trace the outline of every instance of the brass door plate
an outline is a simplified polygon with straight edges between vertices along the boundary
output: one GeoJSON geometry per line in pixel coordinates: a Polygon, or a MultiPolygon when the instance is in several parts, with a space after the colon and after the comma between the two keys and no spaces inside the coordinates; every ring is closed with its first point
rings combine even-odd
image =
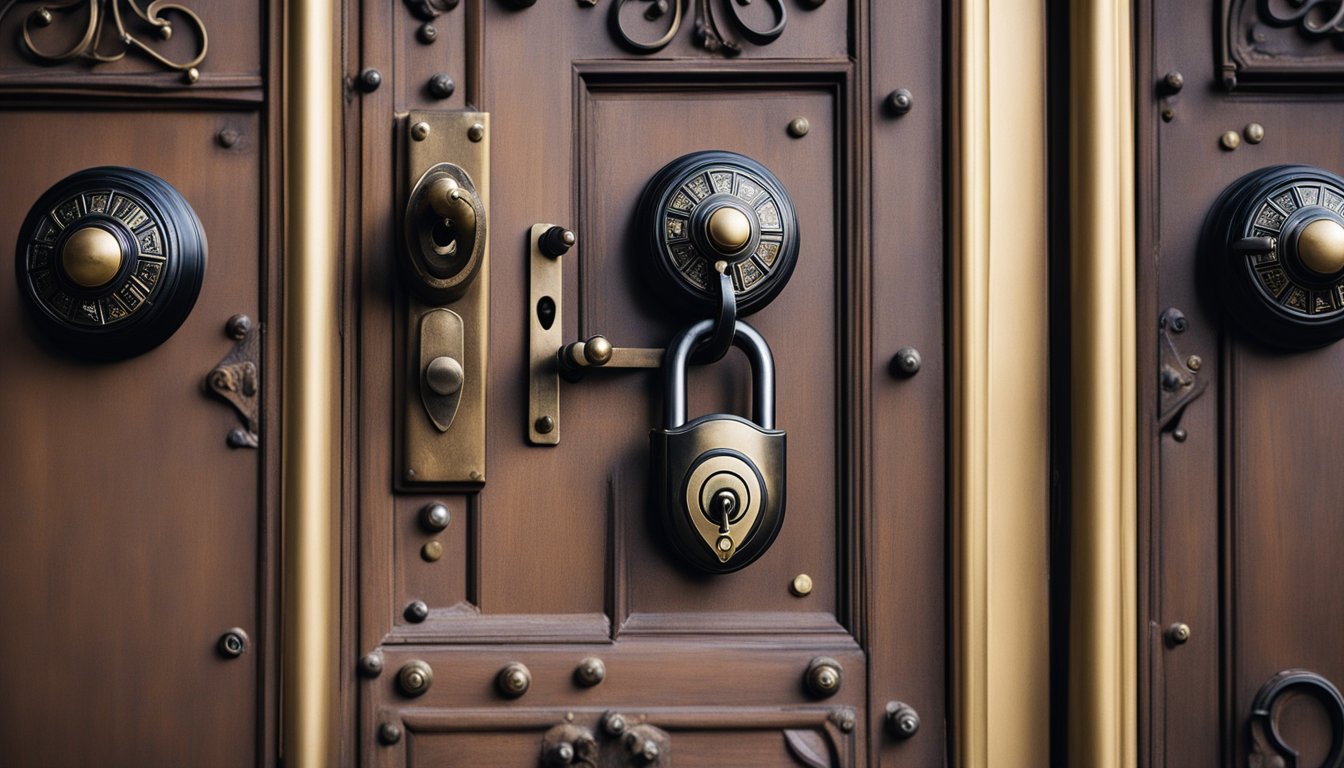
{"type": "Polygon", "coordinates": [[[558,352],[563,345],[562,295],[564,255],[552,257],[543,252],[540,244],[541,236],[554,225],[542,223],[533,225],[530,232],[530,269],[529,334],[530,338],[528,439],[532,445],[558,445],[560,437],[560,404],[558,352]]]}
{"type": "MultiPolygon", "coordinates": [[[[401,438],[400,481],[406,485],[480,486],[486,479],[486,388],[489,293],[489,258],[488,227],[483,227],[486,240],[479,270],[458,298],[441,305],[431,304],[409,287],[400,331],[404,346],[400,404],[401,438]],[[428,365],[434,358],[449,356],[460,366],[460,389],[445,397],[429,390],[428,365]],[[451,400],[456,400],[450,416],[447,411],[451,400]]],[[[469,111],[413,111],[399,125],[405,160],[401,169],[401,199],[405,200],[426,171],[441,163],[450,163],[464,170],[473,182],[483,209],[489,214],[489,114],[469,111]]],[[[403,284],[409,279],[405,270],[401,271],[403,284]]],[[[402,241],[398,248],[415,247],[402,241]]]]}

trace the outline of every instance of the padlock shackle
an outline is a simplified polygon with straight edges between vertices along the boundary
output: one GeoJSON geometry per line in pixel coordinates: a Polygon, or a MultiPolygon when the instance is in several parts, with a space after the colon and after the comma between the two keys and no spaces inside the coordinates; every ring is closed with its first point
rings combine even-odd
{"type": "MultiPolygon", "coordinates": [[[[717,319],[705,319],[694,324],[675,337],[666,350],[663,363],[664,385],[664,428],[671,429],[685,425],[687,418],[687,365],[691,353],[712,335],[717,319]]],[[[775,417],[775,389],[773,356],[767,342],[759,332],[743,320],[736,320],[733,344],[745,353],[749,362],[753,380],[752,421],[763,429],[774,429],[775,417]]]]}

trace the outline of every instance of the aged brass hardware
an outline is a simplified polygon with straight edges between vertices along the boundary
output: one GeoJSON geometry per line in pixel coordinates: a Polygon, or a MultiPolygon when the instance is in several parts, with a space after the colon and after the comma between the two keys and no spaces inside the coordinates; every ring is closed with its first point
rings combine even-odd
{"type": "Polygon", "coordinates": [[[406,134],[403,182],[407,191],[403,222],[404,244],[401,262],[409,291],[404,305],[405,363],[401,404],[400,483],[405,484],[435,484],[476,487],[486,480],[485,412],[489,299],[488,256],[489,142],[483,140],[488,114],[476,112],[421,111],[410,113],[402,124],[406,134]],[[481,141],[473,141],[468,134],[482,125],[481,141]]]}
{"type": "Polygon", "coordinates": [[[231,429],[226,438],[227,445],[234,448],[257,448],[259,444],[259,420],[260,374],[258,333],[248,315],[239,314],[231,317],[225,325],[226,334],[235,341],[234,347],[212,370],[205,379],[206,389],[235,408],[244,425],[231,429]]]}
{"type": "Polygon", "coordinates": [[[910,112],[913,106],[913,95],[908,89],[900,88],[889,93],[883,103],[885,109],[889,115],[896,117],[902,116],[910,112]]]}
{"type": "Polygon", "coordinates": [[[790,590],[792,594],[798,597],[804,597],[810,594],[813,589],[813,581],[809,574],[801,573],[794,577],[790,584],[790,590]]]}
{"type": "MultiPolygon", "coordinates": [[[[75,0],[65,3],[46,4],[29,14],[22,23],[22,47],[25,53],[45,64],[58,64],[78,59],[98,63],[118,62],[129,53],[139,54],[165,68],[183,72],[185,81],[190,85],[199,79],[198,65],[204,60],[208,47],[208,34],[200,17],[187,6],[175,3],[151,2],[143,8],[134,0],[75,0]],[[124,1],[127,7],[125,14],[154,28],[159,39],[165,42],[175,36],[173,23],[159,14],[170,11],[180,16],[182,26],[190,30],[199,46],[192,57],[184,61],[171,61],[125,27],[121,7],[124,1]],[[34,30],[52,26],[58,15],[70,19],[70,31],[83,34],[65,34],[58,32],[49,36],[53,41],[76,41],[67,48],[54,51],[42,47],[35,39],[34,30]],[[109,16],[114,24],[106,23],[109,16]]],[[[4,5],[0,12],[0,21],[20,2],[16,0],[4,5]]]]}
{"type": "Polygon", "coordinates": [[[602,719],[602,726],[603,730],[607,735],[614,736],[619,736],[624,733],[628,725],[625,716],[617,712],[607,712],[602,719]]]}
{"type": "Polygon", "coordinates": [[[1228,314],[1246,335],[1275,348],[1300,349],[1319,347],[1344,337],[1344,178],[1319,168],[1303,165],[1269,166],[1241,177],[1226,188],[1208,213],[1202,237],[1201,269],[1216,282],[1228,314]]]}
{"type": "Polygon", "coordinates": [[[231,628],[221,635],[217,643],[217,649],[221,656],[228,658],[236,658],[242,655],[249,649],[249,639],[247,633],[240,628],[231,628]]]}
{"type": "MultiPolygon", "coordinates": [[[[630,0],[613,0],[607,23],[616,42],[634,53],[651,54],[663,49],[675,39],[681,28],[685,14],[684,5],[691,0],[645,0],[650,3],[642,15],[645,20],[657,23],[671,11],[671,17],[663,34],[656,39],[646,41],[631,34],[621,11],[630,0]]],[[[694,24],[694,38],[696,43],[707,51],[733,57],[741,54],[742,46],[720,30],[714,10],[714,4],[705,0],[696,0],[696,18],[694,24]]],[[[751,25],[733,3],[724,3],[731,19],[743,38],[756,45],[768,45],[781,35],[787,23],[787,10],[782,0],[765,0],[775,15],[775,22],[767,28],[758,28],[751,25]]],[[[580,0],[580,5],[594,5],[596,0],[580,0]]],[[[818,0],[804,0],[815,7],[821,4],[818,0]]],[[[740,6],[751,0],[736,0],[740,6]]]]}
{"type": "Polygon", "coordinates": [[[701,570],[724,574],[747,566],[765,552],[782,526],[785,507],[785,433],[774,428],[774,363],[769,347],[757,331],[744,321],[736,321],[733,343],[747,354],[753,378],[752,420],[729,414],[708,414],[687,423],[686,368],[692,349],[712,335],[715,320],[702,320],[683,331],[669,344],[664,361],[664,425],[651,431],[651,480],[658,517],[672,546],[686,562],[701,570]]]}
{"type": "Polygon", "coordinates": [[[593,687],[605,681],[606,671],[605,663],[598,657],[586,657],[580,661],[575,670],[574,678],[576,683],[583,687],[593,687]]]}
{"type": "Polygon", "coordinates": [[[496,687],[500,694],[506,698],[515,699],[524,695],[530,687],[531,681],[530,672],[526,666],[517,662],[511,662],[500,670],[496,678],[496,687]]]}
{"type": "Polygon", "coordinates": [[[361,71],[357,79],[359,90],[365,93],[370,93],[377,90],[382,82],[382,75],[376,68],[367,68],[361,71]]]}
{"type": "Polygon", "coordinates": [[[529,306],[533,312],[529,322],[529,443],[536,445],[558,445],[560,437],[560,403],[559,364],[555,352],[563,343],[562,315],[563,257],[576,242],[574,232],[546,222],[532,225],[529,238],[530,292],[529,306]]]}
{"type": "Polygon", "coordinates": [[[1279,699],[1288,694],[1311,695],[1325,710],[1330,722],[1331,744],[1327,757],[1321,764],[1325,768],[1338,768],[1344,764],[1344,697],[1332,682],[1320,674],[1304,669],[1288,669],[1280,672],[1268,680],[1258,691],[1251,705],[1250,725],[1252,746],[1249,765],[1296,767],[1300,765],[1298,753],[1283,740],[1275,712],[1279,699]]]}
{"type": "Polygon", "coordinates": [[[843,678],[843,670],[839,662],[832,658],[820,656],[811,660],[804,674],[804,687],[809,694],[816,698],[827,698],[837,693],[841,687],[843,678]]]}
{"type": "Polygon", "coordinates": [[[421,660],[412,660],[403,665],[398,672],[397,682],[402,693],[409,697],[418,697],[427,692],[433,683],[433,671],[429,664],[421,660]]]}
{"type": "Polygon", "coordinates": [[[424,561],[429,562],[436,562],[442,558],[443,552],[443,546],[441,542],[434,540],[424,544],[421,549],[421,556],[424,561]]]}
{"type": "Polygon", "coordinates": [[[902,347],[892,358],[889,365],[889,371],[893,376],[908,378],[918,373],[922,366],[922,357],[917,349],[910,347],[902,347]]]}
{"type": "Polygon", "coordinates": [[[1192,634],[1190,626],[1183,622],[1177,622],[1172,624],[1167,628],[1166,635],[1168,641],[1173,645],[1182,645],[1189,641],[1192,634]]]}
{"type": "Polygon", "coordinates": [[[587,766],[597,768],[599,753],[597,741],[590,729],[567,722],[552,727],[543,736],[541,750],[541,762],[543,766],[555,768],[562,766],[587,766]]]}
{"type": "Polygon", "coordinates": [[[436,533],[447,528],[451,519],[450,511],[444,504],[436,502],[425,506],[421,511],[420,518],[421,525],[427,532],[436,533]]]}
{"type": "Polygon", "coordinates": [[[1254,144],[1259,144],[1265,137],[1265,130],[1262,124],[1256,123],[1250,123],[1243,130],[1247,142],[1254,144]]]}
{"type": "Polygon", "coordinates": [[[745,316],[765,306],[783,290],[795,266],[799,250],[798,222],[794,206],[781,181],[767,167],[744,155],[721,151],[701,151],[677,158],[658,171],[646,185],[637,208],[639,215],[638,229],[647,239],[650,263],[637,265],[672,308],[697,317],[718,310],[721,302],[715,263],[722,260],[731,279],[738,316],[745,316]]]}
{"type": "Polygon", "coordinates": [[[576,235],[572,231],[560,226],[547,226],[538,239],[538,244],[543,254],[556,259],[568,252],[577,242],[576,235]]]}
{"type": "Polygon", "coordinates": [[[430,95],[437,99],[446,99],[451,97],[455,91],[455,83],[452,77],[445,73],[436,73],[429,81],[427,85],[427,89],[430,95]]]}
{"type": "Polygon", "coordinates": [[[378,733],[379,741],[386,746],[394,745],[400,741],[402,734],[402,729],[398,725],[389,722],[385,722],[380,724],[378,733]]]}
{"type": "Polygon", "coordinates": [[[417,32],[417,39],[421,44],[428,45],[436,41],[438,35],[437,28],[432,23],[426,22],[420,26],[417,32]]]}
{"type": "Polygon", "coordinates": [[[426,603],[421,600],[414,600],[407,605],[403,613],[404,617],[409,621],[415,623],[419,623],[425,621],[429,615],[429,609],[426,603]]]}
{"type": "Polygon", "coordinates": [[[486,130],[483,123],[477,122],[471,125],[468,129],[467,134],[468,140],[474,143],[479,143],[484,139],[486,130]]]}
{"type": "Polygon", "coordinates": [[[893,701],[886,704],[886,723],[889,731],[893,737],[903,740],[910,738],[916,734],[921,724],[918,714],[914,708],[902,702],[893,701]]]}
{"type": "Polygon", "coordinates": [[[359,669],[362,675],[371,678],[375,678],[379,677],[384,669],[385,661],[382,652],[374,650],[361,657],[359,664],[359,669]]]}
{"type": "Polygon", "coordinates": [[[842,732],[849,733],[853,731],[857,724],[857,717],[853,708],[847,707],[839,707],[828,713],[828,719],[839,727],[842,732]]]}
{"type": "Polygon", "coordinates": [[[1187,406],[1204,393],[1208,384],[1207,378],[1199,376],[1203,360],[1197,355],[1183,355],[1176,345],[1176,336],[1187,330],[1188,322],[1182,311],[1174,307],[1166,309],[1159,318],[1159,341],[1161,365],[1160,388],[1159,429],[1173,432],[1173,436],[1179,441],[1185,440],[1185,431],[1177,426],[1181,416],[1187,406]]]}
{"type": "Polygon", "coordinates": [[[1229,130],[1223,133],[1220,137],[1220,146],[1225,150],[1231,151],[1237,149],[1241,143],[1241,136],[1237,131],[1229,130]]]}
{"type": "Polygon", "coordinates": [[[223,128],[216,135],[217,143],[223,148],[229,149],[235,147],[238,143],[241,137],[241,133],[237,130],[232,128],[223,128]]]}
{"type": "Polygon", "coordinates": [[[19,290],[39,329],[56,342],[59,349],[79,356],[98,359],[124,358],[142,353],[168,339],[187,318],[201,289],[207,258],[206,238],[200,222],[188,202],[169,183],[147,172],[125,167],[100,167],[80,171],[56,183],[38,199],[22,224],[17,245],[15,266],[19,290]]]}
{"type": "Polygon", "coordinates": [[[810,131],[810,122],[804,117],[799,116],[792,119],[789,123],[787,129],[790,136],[794,138],[801,138],[807,135],[810,131]]]}
{"type": "Polygon", "coordinates": [[[656,765],[664,755],[667,738],[665,733],[647,724],[639,724],[627,729],[622,738],[622,745],[631,762],[637,765],[656,765]]]}
{"type": "Polygon", "coordinates": [[[418,18],[428,22],[432,21],[442,14],[454,10],[459,4],[460,0],[405,0],[406,7],[418,18]]]}

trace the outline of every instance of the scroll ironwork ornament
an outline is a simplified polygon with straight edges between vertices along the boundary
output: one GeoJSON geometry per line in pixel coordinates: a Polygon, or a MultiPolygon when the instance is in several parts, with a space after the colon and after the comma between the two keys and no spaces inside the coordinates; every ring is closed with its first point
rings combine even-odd
{"type": "MultiPolygon", "coordinates": [[[[54,64],[80,59],[103,63],[119,61],[129,53],[136,53],[168,69],[183,72],[188,84],[199,80],[198,65],[204,60],[208,47],[208,36],[204,23],[196,13],[184,5],[156,0],[143,7],[135,0],[68,0],[67,2],[45,3],[27,15],[22,24],[21,45],[26,53],[43,63],[54,64]],[[170,59],[126,27],[121,10],[123,4],[163,42],[174,36],[174,24],[167,15],[178,15],[180,25],[193,29],[200,46],[189,59],[177,61],[170,59]],[[43,47],[36,39],[42,35],[35,30],[55,25],[75,24],[82,17],[84,33],[70,47],[54,51],[43,47]],[[71,20],[61,24],[60,19],[71,20]]],[[[0,21],[16,6],[32,0],[10,0],[0,10],[0,21]]]]}
{"type": "MultiPolygon", "coordinates": [[[[662,36],[654,40],[645,42],[630,34],[621,11],[632,0],[612,0],[609,22],[612,33],[620,44],[635,53],[651,54],[661,50],[671,43],[679,33],[686,14],[685,4],[695,2],[694,39],[699,46],[710,52],[732,57],[742,54],[741,44],[727,35],[721,30],[713,8],[713,0],[639,0],[649,5],[642,16],[649,22],[658,22],[670,13],[670,23],[662,36]]],[[[728,13],[741,37],[758,46],[769,45],[781,35],[787,23],[787,12],[782,0],[759,0],[770,6],[774,13],[775,23],[764,29],[753,26],[744,18],[739,7],[751,4],[754,0],[724,0],[728,13]]]]}
{"type": "Polygon", "coordinates": [[[216,365],[206,377],[205,384],[207,390],[234,407],[243,423],[243,427],[231,429],[227,436],[227,444],[233,448],[256,448],[260,445],[258,437],[260,385],[258,332],[248,315],[240,314],[230,318],[226,325],[226,332],[235,342],[234,348],[216,365]]]}
{"type": "Polygon", "coordinates": [[[452,10],[458,6],[460,0],[405,0],[405,4],[416,17],[427,22],[432,21],[440,15],[452,10]]]}
{"type": "Polygon", "coordinates": [[[1312,36],[1323,36],[1344,34],[1344,0],[1263,0],[1262,5],[1262,16],[1266,22],[1278,26],[1296,26],[1305,33],[1312,36]]]}
{"type": "Polygon", "coordinates": [[[1344,699],[1339,691],[1329,680],[1317,673],[1302,669],[1288,669],[1280,672],[1266,682],[1257,693],[1252,703],[1250,722],[1252,748],[1248,763],[1253,768],[1308,768],[1299,764],[1299,753],[1283,742],[1274,713],[1278,700],[1289,693],[1313,696],[1325,709],[1330,721],[1332,746],[1321,768],[1344,768],[1344,699]]]}

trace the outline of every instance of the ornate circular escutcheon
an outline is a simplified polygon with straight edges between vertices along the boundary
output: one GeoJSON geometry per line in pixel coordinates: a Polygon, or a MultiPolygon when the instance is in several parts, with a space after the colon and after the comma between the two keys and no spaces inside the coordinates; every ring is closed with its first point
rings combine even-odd
{"type": "Polygon", "coordinates": [[[1242,177],[1225,190],[1205,221],[1203,242],[1205,264],[1217,282],[1229,315],[1247,335],[1273,347],[1309,350],[1344,338],[1344,177],[1307,165],[1283,165],[1264,168],[1242,177]]]}
{"type": "Polygon", "coordinates": [[[799,251],[798,222],[794,206],[780,180],[766,167],[744,155],[723,151],[704,151],[685,155],[664,166],[646,185],[640,203],[640,230],[647,233],[649,264],[641,263],[639,269],[648,275],[656,290],[675,306],[697,315],[717,307],[715,262],[726,261],[734,288],[739,316],[761,309],[783,289],[794,269],[799,251]]]}
{"type": "Polygon", "coordinates": [[[116,359],[138,355],[162,343],[184,323],[200,291],[207,262],[207,243],[201,223],[190,205],[166,180],[137,169],[108,166],[79,171],[54,185],[35,202],[22,226],[16,249],[16,272],[20,291],[38,326],[63,350],[85,358],[116,359]]]}

